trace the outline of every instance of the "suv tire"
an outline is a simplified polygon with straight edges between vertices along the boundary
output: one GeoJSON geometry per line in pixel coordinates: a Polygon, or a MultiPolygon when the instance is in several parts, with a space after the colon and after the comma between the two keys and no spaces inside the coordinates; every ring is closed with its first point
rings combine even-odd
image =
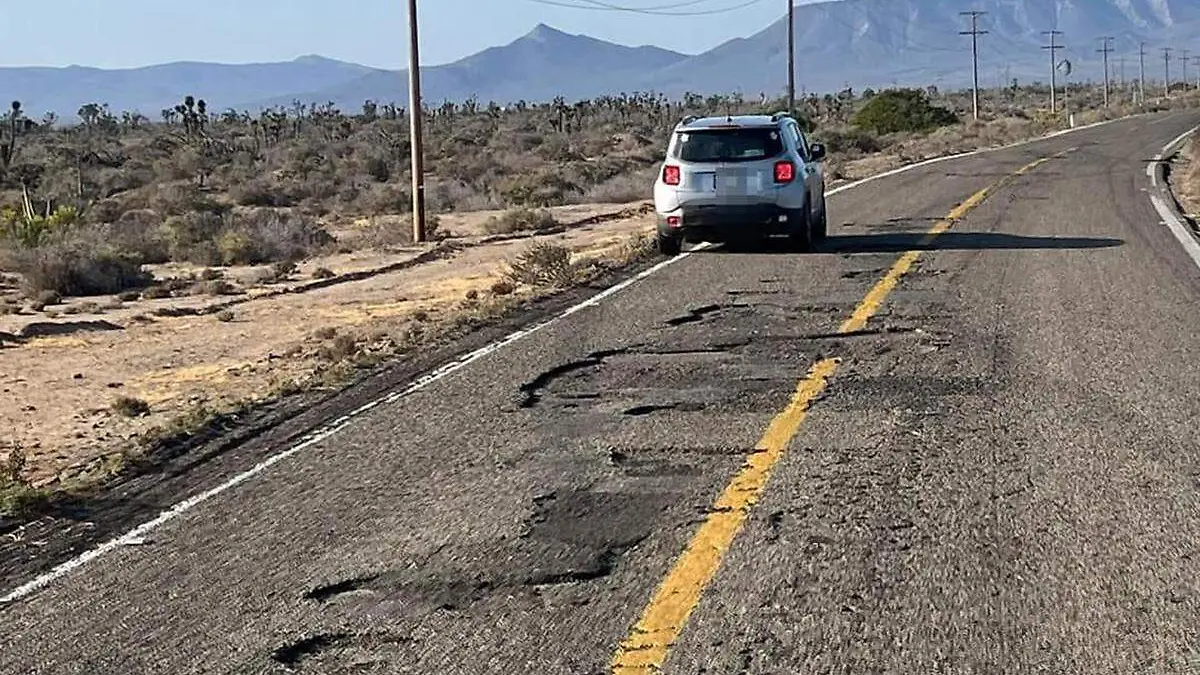
{"type": "Polygon", "coordinates": [[[656,242],[657,248],[660,254],[668,256],[676,256],[680,254],[682,250],[682,238],[678,236],[674,236],[658,234],[656,237],[656,242]]]}
{"type": "Polygon", "coordinates": [[[789,241],[793,249],[802,252],[811,252],[814,247],[814,225],[810,205],[806,204],[803,208],[793,211],[789,219],[793,225],[789,236],[789,241]]]}
{"type": "Polygon", "coordinates": [[[823,197],[821,211],[819,219],[813,229],[813,239],[814,243],[819,243],[824,241],[827,237],[828,225],[828,204],[823,197]]]}

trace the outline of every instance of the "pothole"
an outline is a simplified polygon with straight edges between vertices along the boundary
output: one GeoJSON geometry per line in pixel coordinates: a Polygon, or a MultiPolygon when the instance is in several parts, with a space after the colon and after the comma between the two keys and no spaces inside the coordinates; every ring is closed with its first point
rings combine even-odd
{"type": "Polygon", "coordinates": [[[304,637],[275,649],[270,656],[271,660],[292,672],[330,672],[332,668],[342,672],[368,672],[376,666],[395,665],[405,659],[406,647],[413,642],[410,638],[383,632],[327,632],[304,637]]]}

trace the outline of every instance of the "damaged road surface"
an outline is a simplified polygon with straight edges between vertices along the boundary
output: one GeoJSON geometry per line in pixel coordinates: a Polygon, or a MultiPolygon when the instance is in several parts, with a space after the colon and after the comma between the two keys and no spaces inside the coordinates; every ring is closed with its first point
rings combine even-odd
{"type": "MultiPolygon", "coordinates": [[[[0,672],[5,673],[834,673],[1190,673],[1200,662],[1200,279],[1147,200],[1144,160],[1200,119],[1181,113],[1144,117],[897,174],[830,196],[830,237],[819,253],[698,251],[417,389],[379,403],[304,447],[274,447],[284,458],[189,502],[95,555],[79,550],[32,566],[41,542],[11,534],[0,615],[0,672]]],[[[130,528],[159,515],[149,508],[130,528]]]]}

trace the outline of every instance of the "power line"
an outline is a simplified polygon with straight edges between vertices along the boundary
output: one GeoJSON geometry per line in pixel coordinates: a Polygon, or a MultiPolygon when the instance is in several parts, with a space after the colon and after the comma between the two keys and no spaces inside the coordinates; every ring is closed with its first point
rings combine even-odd
{"type": "MultiPolygon", "coordinates": [[[[613,11],[647,15],[668,16],[702,16],[726,13],[746,8],[760,3],[765,0],[747,0],[738,4],[721,8],[706,10],[680,11],[663,11],[652,8],[642,8],[611,4],[600,0],[577,0],[573,2],[558,0],[526,0],[538,4],[574,9],[601,11],[613,11]],[[582,1],[589,4],[575,4],[582,1]]],[[[697,4],[695,0],[664,6],[669,7],[675,6],[679,7],[697,4]]]]}
{"type": "Polygon", "coordinates": [[[1104,75],[1104,106],[1109,107],[1109,75],[1108,56],[1113,50],[1110,44],[1115,38],[1106,36],[1099,39],[1102,41],[1102,47],[1096,51],[1103,54],[1104,75]]]}
{"type": "MultiPolygon", "coordinates": [[[[620,5],[615,5],[597,0],[575,0],[575,2],[582,2],[600,9],[612,9],[621,8],[621,11],[656,11],[683,8],[712,2],[714,0],[689,0],[662,5],[643,7],[627,7],[620,5]]],[[[579,7],[583,9],[588,9],[592,7],[579,7]]]]}
{"type": "Polygon", "coordinates": [[[988,31],[980,31],[977,27],[977,20],[979,16],[986,14],[986,12],[980,11],[965,11],[960,13],[961,16],[969,16],[971,21],[971,31],[960,31],[959,35],[971,35],[972,41],[973,79],[973,94],[972,98],[973,106],[973,119],[979,120],[979,79],[978,56],[978,36],[983,35],[988,33],[988,31]]]}
{"type": "Polygon", "coordinates": [[[1055,43],[1056,36],[1061,35],[1063,32],[1056,30],[1042,31],[1042,35],[1048,35],[1050,39],[1050,44],[1041,48],[1049,50],[1050,55],[1051,73],[1051,113],[1057,113],[1056,84],[1057,56],[1057,50],[1065,48],[1055,43]]]}

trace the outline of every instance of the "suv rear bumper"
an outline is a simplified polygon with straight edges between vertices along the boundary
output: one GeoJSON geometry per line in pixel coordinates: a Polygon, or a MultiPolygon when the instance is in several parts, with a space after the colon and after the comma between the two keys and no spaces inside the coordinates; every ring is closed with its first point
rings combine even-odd
{"type": "Polygon", "coordinates": [[[660,236],[679,236],[690,242],[705,241],[720,242],[751,237],[790,234],[799,223],[798,212],[784,209],[774,204],[754,204],[750,205],[718,205],[698,207],[683,207],[667,213],[657,213],[657,229],[660,236]]]}

